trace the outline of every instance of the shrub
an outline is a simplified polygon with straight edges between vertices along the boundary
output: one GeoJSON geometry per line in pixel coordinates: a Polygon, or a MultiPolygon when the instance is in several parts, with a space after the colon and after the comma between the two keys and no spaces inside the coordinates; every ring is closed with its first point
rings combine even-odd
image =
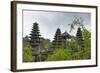
{"type": "Polygon", "coordinates": [[[59,48],[59,49],[56,48],[53,53],[54,54],[49,55],[47,59],[47,61],[54,61],[67,60],[71,60],[72,58],[71,53],[66,49],[59,48]]]}

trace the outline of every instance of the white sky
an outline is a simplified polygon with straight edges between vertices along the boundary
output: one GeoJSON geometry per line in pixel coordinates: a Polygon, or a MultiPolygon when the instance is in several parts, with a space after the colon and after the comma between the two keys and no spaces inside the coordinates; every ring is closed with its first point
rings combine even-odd
{"type": "Polygon", "coordinates": [[[91,27],[91,14],[89,13],[84,13],[80,12],[82,13],[70,12],[61,12],[47,11],[36,11],[28,10],[24,10],[23,13],[23,36],[24,38],[27,34],[29,37],[30,32],[32,29],[33,23],[36,22],[39,24],[40,33],[42,37],[47,38],[51,40],[53,40],[54,36],[55,33],[57,28],[59,27],[60,28],[62,33],[65,31],[66,31],[70,34],[75,35],[77,30],[77,26],[75,29],[72,33],[69,33],[70,28],[71,27],[67,25],[73,22],[71,21],[73,21],[75,17],[81,17],[85,20],[84,21],[83,23],[85,27],[89,30],[92,30],[90,29],[91,27]]]}

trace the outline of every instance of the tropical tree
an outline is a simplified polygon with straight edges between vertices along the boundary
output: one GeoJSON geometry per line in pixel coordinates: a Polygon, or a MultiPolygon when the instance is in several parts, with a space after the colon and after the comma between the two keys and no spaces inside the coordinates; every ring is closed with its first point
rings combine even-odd
{"type": "Polygon", "coordinates": [[[76,37],[72,36],[70,40],[71,41],[66,41],[67,44],[66,47],[72,55],[76,52],[80,51],[79,50],[78,47],[78,43],[76,37]]]}
{"type": "Polygon", "coordinates": [[[51,47],[51,43],[49,39],[44,39],[43,37],[43,41],[42,39],[40,46],[41,44],[41,47],[47,49],[51,47]]]}
{"type": "Polygon", "coordinates": [[[63,60],[61,61],[66,60],[72,60],[72,56],[70,52],[66,49],[58,48],[56,48],[53,53],[54,54],[48,55],[47,61],[60,61],[63,60]]]}
{"type": "Polygon", "coordinates": [[[83,23],[84,19],[83,21],[82,17],[78,18],[76,17],[70,25],[69,23],[70,27],[70,33],[74,28],[75,30],[75,26],[77,26],[78,27],[76,35],[76,40],[78,44],[78,48],[77,46],[78,50],[79,48],[78,52],[73,53],[74,59],[90,59],[91,57],[91,48],[90,50],[91,46],[91,41],[90,37],[91,39],[91,34],[85,27],[83,23]]]}
{"type": "Polygon", "coordinates": [[[84,43],[84,49],[83,58],[88,59],[92,58],[91,57],[91,33],[89,31],[85,30],[81,33],[83,33],[84,43]]]}
{"type": "Polygon", "coordinates": [[[75,30],[75,26],[77,26],[83,29],[85,29],[84,24],[83,25],[84,19],[83,21],[82,17],[78,17],[80,18],[76,17],[71,24],[67,24],[70,26],[70,33],[74,28],[75,30]]]}
{"type": "Polygon", "coordinates": [[[29,41],[29,37],[26,35],[23,39],[23,46],[29,46],[26,44],[30,44],[29,41]]]}
{"type": "Polygon", "coordinates": [[[27,36],[23,38],[23,62],[32,62],[36,59],[34,58],[36,57],[32,56],[32,50],[31,52],[32,48],[30,44],[28,36],[27,36]]]}
{"type": "Polygon", "coordinates": [[[70,27],[70,33],[74,28],[75,30],[75,26],[77,26],[78,27],[76,35],[76,38],[80,49],[82,50],[84,47],[84,41],[83,38],[84,40],[82,30],[83,28],[83,31],[87,29],[85,28],[83,23],[84,19],[83,21],[82,17],[78,18],[76,17],[70,25],[69,23],[70,27]]]}

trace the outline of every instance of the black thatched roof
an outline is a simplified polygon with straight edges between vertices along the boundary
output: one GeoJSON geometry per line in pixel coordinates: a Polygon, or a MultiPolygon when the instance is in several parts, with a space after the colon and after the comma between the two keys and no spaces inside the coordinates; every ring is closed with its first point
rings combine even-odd
{"type": "Polygon", "coordinates": [[[66,31],[64,33],[63,32],[61,36],[63,37],[61,38],[70,38],[71,37],[69,33],[66,31]]]}

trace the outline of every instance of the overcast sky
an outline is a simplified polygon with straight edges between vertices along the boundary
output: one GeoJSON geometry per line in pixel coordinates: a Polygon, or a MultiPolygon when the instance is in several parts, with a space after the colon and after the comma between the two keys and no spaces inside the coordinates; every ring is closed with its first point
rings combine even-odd
{"type": "Polygon", "coordinates": [[[36,11],[28,10],[24,10],[23,13],[23,36],[24,38],[27,34],[29,36],[31,30],[33,25],[33,23],[37,22],[39,25],[40,32],[41,36],[48,39],[53,40],[54,36],[55,33],[57,28],[60,28],[62,33],[65,31],[66,31],[70,34],[75,35],[77,30],[77,26],[76,28],[73,32],[69,33],[70,27],[68,24],[72,23],[72,22],[75,18],[76,17],[81,17],[85,20],[84,21],[83,23],[85,27],[89,30],[92,30],[90,29],[91,27],[91,14],[89,13],[84,13],[80,12],[82,13],[70,12],[61,12],[47,11],[36,11]]]}

